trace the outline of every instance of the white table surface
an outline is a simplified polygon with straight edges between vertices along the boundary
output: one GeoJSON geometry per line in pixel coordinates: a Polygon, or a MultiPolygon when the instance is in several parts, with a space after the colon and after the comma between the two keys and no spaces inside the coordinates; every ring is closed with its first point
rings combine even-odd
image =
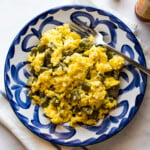
{"type": "MultiPolygon", "coordinates": [[[[89,150],[149,150],[150,148],[150,105],[150,96],[149,89],[150,85],[150,81],[148,78],[148,86],[146,91],[144,100],[139,110],[134,118],[128,125],[128,126],[119,133],[110,139],[98,145],[93,145],[89,150]]],[[[41,5],[34,0],[29,0],[35,2],[35,6],[30,5],[26,5],[26,0],[0,0],[0,51],[2,55],[6,56],[7,51],[14,37],[17,33],[24,25],[27,22],[39,13],[43,11],[48,9],[50,7],[47,5],[41,5]],[[39,7],[39,9],[34,10],[34,7],[39,7]],[[24,15],[27,10],[27,14],[23,16],[22,11],[24,15]],[[30,15],[31,13],[32,11],[32,15],[30,15]]],[[[146,45],[145,49],[149,49],[150,54],[150,23],[145,23],[138,20],[134,13],[134,9],[136,0],[99,0],[99,1],[107,4],[111,8],[118,11],[121,14],[129,19],[133,23],[137,24],[138,26],[137,30],[138,36],[146,45]]],[[[26,150],[24,146],[20,142],[10,131],[0,124],[0,150],[26,150]]],[[[4,61],[1,60],[0,65],[4,65],[4,61]]],[[[54,0],[49,0],[50,4],[54,0]]],[[[3,83],[0,83],[0,86],[3,86],[3,83]]],[[[47,0],[41,0],[42,2],[47,0]]],[[[0,67],[1,70],[4,67],[0,67]]],[[[150,58],[147,58],[148,61],[150,58]]]]}

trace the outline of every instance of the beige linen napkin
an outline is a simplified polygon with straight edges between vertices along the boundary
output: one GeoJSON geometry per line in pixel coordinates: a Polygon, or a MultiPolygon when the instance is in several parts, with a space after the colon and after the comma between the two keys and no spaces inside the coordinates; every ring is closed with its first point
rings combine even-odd
{"type": "MultiPolygon", "coordinates": [[[[54,144],[46,141],[40,138],[29,131],[18,119],[15,115],[10,106],[7,100],[3,86],[1,86],[0,89],[0,122],[10,130],[22,143],[28,150],[74,150],[83,149],[85,150],[89,148],[87,147],[74,147],[76,148],[71,147],[67,147],[54,144]]],[[[79,4],[86,5],[95,6],[106,10],[112,13],[120,18],[122,18],[122,20],[128,24],[128,26],[133,30],[131,31],[135,31],[136,27],[136,25],[131,23],[126,19],[122,17],[116,12],[110,9],[109,9],[107,5],[102,5],[101,6],[100,1],[96,0],[48,0],[50,1],[46,0],[41,1],[42,4],[43,2],[43,6],[40,4],[40,0],[38,2],[38,0],[35,2],[39,4],[38,6],[36,3],[36,7],[43,7],[45,6],[45,9],[43,11],[49,8],[61,5],[79,4]]],[[[1,69],[1,76],[3,73],[3,69],[1,69]]],[[[0,82],[4,82],[1,80],[3,79],[2,77],[0,82]]],[[[33,1],[32,0],[29,2],[33,3],[33,1]]],[[[0,56],[1,58],[4,56],[0,56]]]]}

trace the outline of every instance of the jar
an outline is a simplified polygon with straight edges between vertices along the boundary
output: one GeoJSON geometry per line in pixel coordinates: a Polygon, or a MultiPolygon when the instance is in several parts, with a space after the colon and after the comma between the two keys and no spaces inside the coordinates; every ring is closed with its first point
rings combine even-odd
{"type": "Polygon", "coordinates": [[[135,12],[138,18],[143,21],[150,22],[150,0],[138,0],[135,6],[135,12]]]}

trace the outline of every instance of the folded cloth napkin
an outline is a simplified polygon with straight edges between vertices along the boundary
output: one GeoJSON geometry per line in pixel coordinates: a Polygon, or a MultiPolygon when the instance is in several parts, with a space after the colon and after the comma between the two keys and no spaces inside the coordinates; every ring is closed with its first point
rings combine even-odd
{"type": "MultiPolygon", "coordinates": [[[[76,148],[70,147],[62,146],[51,143],[44,140],[35,135],[28,130],[18,119],[15,115],[10,106],[7,100],[3,84],[1,84],[0,89],[0,122],[10,130],[22,143],[27,149],[32,150],[69,150],[88,149],[88,147],[74,147],[76,148]]],[[[35,2],[32,0],[24,0],[22,5],[28,9],[29,9],[28,6],[33,6],[32,4],[36,3],[35,4],[35,10],[33,14],[31,15],[35,15],[38,11],[42,11],[42,9],[44,9],[43,11],[52,7],[63,5],[78,4],[94,6],[104,9],[112,13],[120,18],[122,18],[122,20],[128,24],[128,26],[133,30],[131,31],[135,31],[136,27],[136,25],[129,22],[129,21],[122,17],[116,12],[108,8],[108,6],[103,4],[103,5],[100,4],[100,0],[98,3],[98,0],[94,1],[96,0],[42,0],[44,1],[36,0],[36,2],[35,2]]],[[[15,0],[13,5],[15,5],[19,8],[18,3],[21,5],[18,0],[15,0]]],[[[2,76],[3,72],[3,66],[4,66],[3,63],[1,67],[0,73],[2,76]]],[[[2,54],[0,57],[3,62],[5,57],[2,54]]],[[[3,83],[3,78],[4,77],[0,78],[0,83],[3,83]]],[[[4,1],[7,2],[7,1],[8,0],[4,1]]]]}

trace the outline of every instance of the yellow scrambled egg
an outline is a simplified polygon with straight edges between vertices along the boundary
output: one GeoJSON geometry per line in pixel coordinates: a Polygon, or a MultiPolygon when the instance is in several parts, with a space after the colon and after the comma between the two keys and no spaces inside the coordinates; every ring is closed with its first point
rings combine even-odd
{"type": "Polygon", "coordinates": [[[121,57],[112,53],[105,48],[101,46],[94,46],[94,37],[90,36],[86,38],[81,37],[79,34],[71,30],[68,24],[64,24],[48,31],[44,33],[41,38],[38,46],[31,49],[31,51],[28,55],[28,61],[30,62],[32,75],[29,79],[27,83],[29,87],[29,96],[33,103],[40,105],[43,109],[45,115],[50,118],[52,123],[58,124],[67,123],[69,122],[71,126],[75,125],[77,123],[81,123],[90,125],[94,125],[100,119],[104,118],[117,104],[117,99],[120,81],[119,80],[119,76],[120,70],[124,64],[124,59],[121,57]]]}

